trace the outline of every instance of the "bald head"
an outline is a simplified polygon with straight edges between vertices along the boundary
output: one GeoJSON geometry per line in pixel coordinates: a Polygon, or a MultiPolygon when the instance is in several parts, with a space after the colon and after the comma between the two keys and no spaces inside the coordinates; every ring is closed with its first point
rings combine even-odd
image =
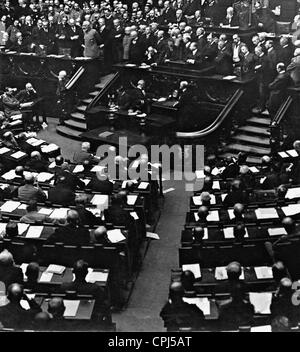
{"type": "Polygon", "coordinates": [[[22,166],[17,166],[15,169],[15,174],[19,176],[22,176],[23,178],[24,168],[23,166],[22,166]]]}
{"type": "Polygon", "coordinates": [[[14,263],[13,255],[6,249],[4,249],[0,254],[0,265],[5,267],[12,266],[14,263]]]}
{"type": "Polygon", "coordinates": [[[19,303],[23,296],[23,289],[21,285],[17,283],[12,283],[8,288],[7,293],[7,297],[11,303],[19,303]]]}
{"type": "Polygon", "coordinates": [[[41,154],[37,151],[33,151],[31,154],[31,158],[33,159],[40,160],[41,158],[41,154]]]}
{"type": "Polygon", "coordinates": [[[69,224],[78,225],[79,221],[79,215],[77,211],[75,210],[69,210],[67,214],[67,221],[69,224]]]}
{"type": "Polygon", "coordinates": [[[94,232],[95,240],[98,241],[100,240],[107,235],[107,230],[105,226],[99,226],[94,232]]]}
{"type": "Polygon", "coordinates": [[[208,215],[209,212],[207,207],[206,206],[203,206],[199,207],[198,211],[199,221],[206,221],[206,219],[208,215]]]}
{"type": "Polygon", "coordinates": [[[242,217],[242,215],[244,212],[244,205],[240,203],[236,203],[233,208],[233,211],[236,218],[238,218],[242,217]]]}
{"type": "Polygon", "coordinates": [[[241,274],[241,266],[239,262],[235,261],[228,264],[228,266],[226,268],[228,279],[229,280],[234,280],[232,281],[238,280],[241,274]]]}
{"type": "Polygon", "coordinates": [[[288,234],[292,234],[295,230],[295,221],[290,217],[286,217],[282,220],[282,224],[288,234]]]}

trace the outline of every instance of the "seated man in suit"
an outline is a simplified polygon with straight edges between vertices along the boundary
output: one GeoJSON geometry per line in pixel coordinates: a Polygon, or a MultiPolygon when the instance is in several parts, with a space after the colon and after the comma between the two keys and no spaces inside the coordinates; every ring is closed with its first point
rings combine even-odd
{"type": "Polygon", "coordinates": [[[24,89],[20,91],[16,94],[16,98],[19,100],[20,104],[21,111],[23,115],[25,126],[26,127],[31,123],[33,122],[34,109],[33,111],[32,106],[34,102],[38,97],[36,90],[33,88],[32,84],[28,82],[25,86],[25,89],[24,89]]]}
{"type": "Polygon", "coordinates": [[[227,49],[225,41],[219,40],[218,45],[218,51],[217,55],[214,60],[215,68],[217,74],[224,75],[224,76],[232,74],[233,70],[233,66],[232,57],[230,53],[227,49]]]}
{"type": "Polygon", "coordinates": [[[249,200],[247,192],[244,189],[243,191],[242,182],[237,179],[233,181],[231,185],[231,189],[226,196],[223,202],[224,206],[229,207],[234,206],[236,203],[247,204],[249,200]]]}
{"type": "Polygon", "coordinates": [[[91,242],[94,243],[98,243],[103,245],[104,246],[109,246],[111,243],[108,238],[107,235],[107,230],[105,226],[100,226],[92,232],[91,233],[91,242]]]}
{"type": "Polygon", "coordinates": [[[183,286],[181,282],[174,282],[170,285],[169,296],[169,301],[165,304],[160,313],[160,317],[164,320],[164,324],[168,331],[177,331],[181,328],[186,327],[190,327],[194,330],[201,328],[202,323],[203,325],[204,316],[203,312],[194,304],[189,304],[183,301],[184,290],[183,286]]]}
{"type": "Polygon", "coordinates": [[[222,179],[230,178],[234,178],[238,176],[239,172],[239,166],[236,161],[236,160],[231,157],[227,157],[225,161],[225,168],[221,174],[222,179]]]}
{"type": "Polygon", "coordinates": [[[67,163],[63,163],[61,166],[61,170],[56,173],[55,184],[57,183],[58,179],[59,178],[64,177],[66,186],[71,190],[74,191],[78,188],[80,189],[84,189],[85,187],[85,183],[75,174],[70,172],[70,165],[67,163]]]}
{"type": "Polygon", "coordinates": [[[254,309],[253,305],[245,299],[244,290],[243,285],[239,282],[235,282],[231,288],[231,296],[230,300],[223,303],[219,306],[219,319],[221,328],[232,329],[236,329],[240,326],[247,325],[251,325],[253,321],[254,309]]]}
{"type": "Polygon", "coordinates": [[[74,190],[71,189],[67,181],[67,179],[64,175],[60,175],[57,180],[57,182],[55,186],[50,188],[48,192],[48,200],[53,204],[57,204],[65,206],[74,205],[75,203],[75,194],[74,190]]]}
{"type": "Polygon", "coordinates": [[[90,151],[90,143],[88,142],[83,142],[81,146],[81,150],[74,153],[73,162],[77,164],[81,164],[85,161],[87,160],[91,163],[95,164],[99,164],[98,163],[100,159],[99,157],[93,155],[90,151]]]}
{"type": "Polygon", "coordinates": [[[0,254],[0,281],[1,281],[5,283],[7,289],[10,284],[15,283],[23,284],[23,274],[22,270],[18,267],[15,266],[13,257],[11,253],[8,250],[4,249],[0,254]]]}
{"type": "Polygon", "coordinates": [[[75,280],[71,282],[66,282],[62,283],[60,290],[63,292],[70,291],[74,291],[78,294],[86,294],[95,296],[97,307],[105,305],[105,301],[106,297],[104,290],[99,285],[95,283],[91,283],[86,281],[86,277],[88,273],[88,263],[83,260],[77,260],[73,266],[73,273],[75,277],[75,280]]]}
{"type": "Polygon", "coordinates": [[[17,330],[22,329],[30,329],[32,325],[35,314],[41,310],[38,305],[35,301],[30,299],[24,294],[23,287],[17,283],[12,283],[8,288],[7,293],[7,297],[10,302],[6,305],[0,307],[0,321],[3,327],[8,328],[12,328],[17,330]],[[26,311],[20,304],[21,300],[25,300],[28,302],[30,309],[26,311]]]}
{"type": "Polygon", "coordinates": [[[94,214],[85,208],[86,204],[88,201],[87,196],[84,194],[78,194],[75,199],[76,209],[79,215],[80,220],[82,225],[88,225],[93,226],[96,224],[104,223],[103,222],[100,217],[97,218],[94,214]]]}
{"type": "Polygon", "coordinates": [[[104,210],[104,213],[105,221],[113,224],[119,226],[129,226],[133,223],[133,219],[129,212],[123,208],[126,206],[127,193],[126,191],[124,192],[120,191],[120,192],[112,196],[111,200],[111,204],[109,208],[104,210]]]}
{"type": "Polygon", "coordinates": [[[27,289],[32,290],[32,292],[38,292],[39,288],[37,287],[39,286],[38,281],[39,276],[40,272],[40,268],[38,263],[36,262],[30,262],[27,267],[26,270],[26,277],[27,279],[25,283],[24,284],[24,288],[27,289]]]}
{"type": "Polygon", "coordinates": [[[191,294],[193,297],[195,293],[194,287],[195,279],[195,277],[192,271],[188,270],[186,270],[182,272],[181,277],[181,282],[183,286],[185,292],[185,296],[188,296],[186,295],[191,294]]]}
{"type": "Polygon", "coordinates": [[[88,185],[88,188],[95,192],[100,192],[100,193],[109,195],[112,194],[113,190],[113,183],[109,181],[108,177],[107,177],[100,172],[95,172],[95,175],[92,176],[91,180],[88,185]]]}
{"type": "Polygon", "coordinates": [[[50,243],[61,242],[65,244],[74,245],[82,245],[90,243],[90,236],[89,231],[80,224],[80,220],[78,212],[75,210],[69,210],[67,214],[67,224],[56,229],[54,233],[48,237],[48,242],[50,243]]]}
{"type": "Polygon", "coordinates": [[[5,238],[9,238],[11,239],[17,237],[19,235],[18,230],[18,223],[16,222],[9,221],[6,226],[5,230],[5,234],[4,236],[5,238]]]}
{"type": "Polygon", "coordinates": [[[60,172],[61,170],[61,168],[64,162],[64,158],[60,155],[56,157],[54,161],[54,166],[52,167],[51,163],[49,166],[49,170],[50,172],[54,172],[56,174],[60,172]]]}
{"type": "Polygon", "coordinates": [[[33,174],[29,174],[25,176],[25,183],[24,185],[19,187],[18,190],[18,196],[19,200],[27,202],[31,200],[35,200],[37,202],[44,202],[47,198],[45,193],[37,186],[34,186],[34,182],[35,180],[33,174]]]}
{"type": "Polygon", "coordinates": [[[36,151],[33,151],[30,156],[30,160],[26,163],[26,167],[31,171],[34,171],[39,173],[42,172],[47,172],[48,170],[48,162],[41,156],[40,152],[36,151]]]}
{"type": "Polygon", "coordinates": [[[35,200],[30,200],[28,205],[27,206],[26,211],[27,211],[26,215],[22,216],[20,220],[20,222],[28,223],[37,222],[44,222],[46,219],[48,223],[49,222],[53,220],[44,214],[42,214],[38,212],[37,203],[35,200]]]}
{"type": "Polygon", "coordinates": [[[254,77],[255,73],[256,60],[256,56],[252,53],[251,53],[246,45],[242,45],[241,48],[242,59],[240,64],[241,66],[241,77],[244,79],[251,79],[254,77]]]}
{"type": "Polygon", "coordinates": [[[242,243],[246,234],[246,230],[245,225],[244,223],[237,223],[234,228],[234,237],[237,243],[242,243]]]}

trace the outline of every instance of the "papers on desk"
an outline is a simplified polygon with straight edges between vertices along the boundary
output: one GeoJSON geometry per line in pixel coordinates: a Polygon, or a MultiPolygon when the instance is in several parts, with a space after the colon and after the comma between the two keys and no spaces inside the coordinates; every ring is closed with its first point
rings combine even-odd
{"type": "Polygon", "coordinates": [[[266,177],[262,177],[262,179],[261,177],[259,181],[261,185],[262,184],[263,184],[266,179],[266,177]]]}
{"type": "MultiPolygon", "coordinates": [[[[224,228],[223,229],[224,236],[226,239],[230,239],[234,238],[234,227],[226,227],[224,228]]],[[[249,237],[247,229],[245,229],[245,233],[246,232],[244,237],[249,237]]]]}
{"type": "Polygon", "coordinates": [[[272,268],[270,267],[264,266],[260,266],[258,267],[254,267],[255,272],[257,279],[272,279],[273,277],[272,268]]]}
{"type": "Polygon", "coordinates": [[[46,208],[42,208],[38,210],[38,213],[43,214],[49,216],[53,211],[53,209],[46,208]]]}
{"type": "Polygon", "coordinates": [[[51,169],[55,167],[56,165],[55,161],[51,162],[53,163],[49,163],[51,164],[47,167],[51,169]]]}
{"type": "Polygon", "coordinates": [[[122,241],[126,239],[126,238],[122,233],[120,229],[115,229],[111,230],[108,230],[107,232],[107,236],[110,242],[113,243],[117,243],[122,241]]]}
{"type": "Polygon", "coordinates": [[[249,170],[253,173],[258,173],[259,171],[255,166],[251,166],[250,168],[249,166],[249,170]]]}
{"type": "Polygon", "coordinates": [[[80,300],[64,300],[64,304],[66,309],[65,309],[64,313],[64,317],[75,317],[77,313],[80,304],[80,300]]]}
{"type": "Polygon", "coordinates": [[[57,144],[52,143],[48,145],[45,145],[41,146],[41,151],[44,153],[49,153],[58,149],[60,148],[56,145],[57,144]]]}
{"type": "Polygon", "coordinates": [[[18,232],[20,236],[21,235],[28,229],[29,225],[30,224],[23,223],[19,223],[17,224],[18,228],[18,232]]]}
{"type": "Polygon", "coordinates": [[[214,211],[209,211],[209,213],[207,217],[207,221],[216,222],[220,220],[219,218],[219,214],[217,210],[212,210],[214,211]]]}
{"type": "Polygon", "coordinates": [[[26,210],[28,205],[24,203],[25,204],[21,204],[18,208],[18,210],[26,210]]]}
{"type": "Polygon", "coordinates": [[[223,203],[227,195],[227,193],[223,193],[222,195],[221,193],[221,199],[223,203]]]}
{"type": "Polygon", "coordinates": [[[229,76],[224,76],[223,79],[226,80],[232,80],[237,78],[237,76],[231,75],[227,75],[229,76]]]}
{"type": "Polygon", "coordinates": [[[189,270],[189,271],[193,272],[193,273],[195,277],[195,279],[200,278],[201,278],[201,273],[200,264],[185,264],[187,265],[182,265],[182,270],[185,271],[189,270]]]}
{"type": "Polygon", "coordinates": [[[54,209],[51,214],[50,217],[50,218],[55,219],[65,219],[67,216],[67,212],[70,210],[67,208],[60,208],[58,209],[54,209]]]}
{"type": "Polygon", "coordinates": [[[200,179],[205,178],[204,170],[196,170],[195,173],[197,179],[200,179]]]}
{"type": "Polygon", "coordinates": [[[86,208],[87,210],[91,212],[91,213],[97,217],[100,217],[101,215],[101,210],[96,208],[86,208]]]}
{"type": "Polygon", "coordinates": [[[172,187],[170,188],[169,188],[163,191],[163,194],[166,194],[175,190],[176,189],[172,187]]]}
{"type": "Polygon", "coordinates": [[[144,190],[147,189],[147,188],[149,184],[148,182],[141,182],[138,187],[138,189],[144,190]]]}
{"type": "Polygon", "coordinates": [[[91,203],[97,206],[97,208],[101,210],[102,212],[105,208],[106,210],[108,207],[109,198],[108,195],[104,195],[96,194],[96,196],[95,194],[91,200],[91,203]]]}
{"type": "Polygon", "coordinates": [[[96,165],[89,171],[94,172],[101,172],[107,167],[99,165],[98,165],[96,165]]]}
{"type": "Polygon", "coordinates": [[[108,278],[108,272],[96,271],[90,268],[88,268],[88,273],[86,277],[86,281],[90,283],[101,282],[106,282],[108,278]]]}
{"type": "Polygon", "coordinates": [[[30,226],[29,230],[27,232],[25,237],[28,238],[38,238],[40,237],[44,227],[42,226],[30,226]]]}
{"type": "MultiPolygon", "coordinates": [[[[195,205],[202,205],[201,196],[193,196],[193,201],[195,205]]],[[[210,193],[211,201],[210,199],[210,204],[216,204],[216,200],[215,195],[211,194],[210,193]]]]}
{"type": "Polygon", "coordinates": [[[250,332],[272,332],[271,325],[262,325],[264,326],[259,326],[251,327],[250,332]]]}
{"type": "MultiPolygon", "coordinates": [[[[226,268],[226,266],[221,266],[223,267],[216,267],[215,272],[215,279],[218,280],[227,280],[228,278],[226,268]]],[[[245,269],[241,268],[241,274],[239,278],[240,280],[244,280],[245,279],[244,274],[244,270],[245,269]]]]}
{"type": "Polygon", "coordinates": [[[1,236],[5,235],[6,231],[6,227],[7,223],[0,223],[0,236],[1,236]]]}
{"type": "Polygon", "coordinates": [[[47,267],[46,271],[49,273],[57,274],[61,275],[65,271],[66,267],[61,265],[51,264],[47,267]]]}
{"type": "Polygon", "coordinates": [[[146,232],[146,237],[149,238],[157,240],[161,239],[160,238],[158,235],[158,234],[150,232],[146,232]]]}
{"type": "Polygon", "coordinates": [[[136,67],[136,64],[129,63],[124,65],[127,67],[136,67]]]}
{"type": "MultiPolygon", "coordinates": [[[[34,103],[32,100],[31,102],[27,102],[20,104],[21,109],[22,108],[31,107],[34,103]]],[[[12,115],[12,119],[14,116],[18,116],[18,115],[14,115],[13,117],[12,115]]]]}
{"type": "Polygon", "coordinates": [[[23,276],[26,277],[26,272],[28,265],[28,263],[24,263],[20,265],[20,267],[23,273],[23,276]]]}
{"type": "Polygon", "coordinates": [[[22,114],[16,114],[11,116],[11,120],[13,121],[17,120],[22,119],[22,114]]]}
{"type": "Polygon", "coordinates": [[[300,204],[290,204],[290,205],[282,207],[281,208],[285,215],[286,216],[292,216],[297,214],[300,213],[300,204]]]}
{"type": "Polygon", "coordinates": [[[285,234],[287,234],[286,230],[282,227],[277,227],[279,228],[269,228],[268,230],[269,236],[287,235],[285,234]]]}
{"type": "Polygon", "coordinates": [[[159,102],[164,102],[168,99],[166,97],[162,97],[157,100],[159,102]]]}
{"type": "Polygon", "coordinates": [[[89,184],[91,180],[89,179],[80,179],[83,183],[84,181],[85,186],[87,186],[89,184]]]}
{"type": "Polygon", "coordinates": [[[12,154],[11,153],[11,157],[16,158],[14,159],[18,159],[24,156],[25,155],[27,154],[21,151],[17,151],[19,152],[16,152],[12,154]]]}
{"type": "Polygon", "coordinates": [[[130,212],[130,214],[134,219],[135,220],[139,220],[139,218],[136,212],[130,212]]]}
{"type": "Polygon", "coordinates": [[[294,187],[296,188],[291,188],[287,190],[287,192],[285,196],[286,199],[291,199],[300,198],[300,187],[294,187]]]}
{"type": "Polygon", "coordinates": [[[220,182],[218,181],[213,181],[212,189],[216,189],[220,190],[221,186],[220,188],[220,182]]]}
{"type": "Polygon", "coordinates": [[[138,197],[137,195],[127,195],[127,204],[129,205],[133,205],[135,204],[138,197]]]}
{"type": "Polygon", "coordinates": [[[12,179],[16,178],[15,170],[11,170],[2,175],[2,179],[3,178],[6,180],[14,180],[12,179]]]}
{"type": "Polygon", "coordinates": [[[53,275],[53,273],[45,271],[44,271],[41,276],[39,280],[39,282],[42,282],[47,283],[51,282],[53,275]]]}
{"type": "Polygon", "coordinates": [[[0,208],[0,210],[4,212],[8,212],[10,213],[17,209],[21,204],[22,203],[15,201],[13,201],[9,200],[11,201],[6,201],[0,208]]]}
{"type": "Polygon", "coordinates": [[[97,136],[104,138],[105,138],[109,136],[115,134],[109,131],[106,131],[101,133],[97,136]]]}
{"type": "Polygon", "coordinates": [[[285,152],[279,152],[278,154],[283,158],[289,158],[289,155],[285,152]]]}
{"type": "Polygon", "coordinates": [[[19,120],[15,120],[9,123],[10,126],[14,126],[22,123],[22,121],[18,119],[19,120]]]}
{"type": "Polygon", "coordinates": [[[26,310],[29,310],[30,308],[30,306],[27,300],[22,299],[20,302],[21,307],[26,310]]]}
{"type": "Polygon", "coordinates": [[[278,218],[278,214],[275,208],[258,208],[255,212],[257,219],[269,219],[278,218]]]}
{"type": "MultiPolygon", "coordinates": [[[[32,137],[30,138],[29,138],[26,142],[31,145],[34,146],[38,146],[44,143],[45,141],[41,139],[37,139],[33,137],[32,137]]],[[[55,163],[54,161],[51,165],[54,164],[55,166],[55,163]]],[[[49,167],[51,167],[50,165],[49,167]]],[[[53,165],[52,167],[54,167],[53,165]]]]}
{"type": "Polygon", "coordinates": [[[74,169],[73,168],[73,173],[77,173],[85,171],[84,170],[84,166],[82,165],[76,165],[74,169]]]}
{"type": "Polygon", "coordinates": [[[272,293],[270,292],[249,292],[249,299],[254,308],[256,314],[271,314],[270,307],[272,299],[272,293]]]}
{"type": "Polygon", "coordinates": [[[183,297],[183,301],[189,304],[194,304],[202,311],[205,316],[210,315],[210,302],[208,298],[206,297],[193,297],[189,298],[187,297],[183,297]]]}
{"type": "Polygon", "coordinates": [[[6,153],[10,151],[10,149],[6,147],[2,147],[1,149],[0,147],[0,153],[1,155],[6,153]]]}
{"type": "Polygon", "coordinates": [[[54,176],[55,175],[50,173],[44,172],[42,172],[38,174],[37,179],[38,182],[45,182],[53,178],[54,176]]]}
{"type": "Polygon", "coordinates": [[[293,149],[291,150],[286,151],[286,153],[290,155],[292,157],[298,157],[299,155],[297,151],[293,149]]]}

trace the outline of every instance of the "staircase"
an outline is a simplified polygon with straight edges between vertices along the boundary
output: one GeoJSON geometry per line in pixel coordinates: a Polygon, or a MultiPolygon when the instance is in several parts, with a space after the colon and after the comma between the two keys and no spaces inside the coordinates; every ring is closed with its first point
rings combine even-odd
{"type": "Polygon", "coordinates": [[[109,74],[100,78],[100,82],[95,85],[85,98],[81,100],[70,115],[68,120],[67,118],[64,125],[58,125],[56,128],[57,133],[64,136],[72,139],[81,140],[80,134],[87,131],[87,127],[85,119],[85,112],[88,106],[92,101],[100,92],[114,76],[114,74],[109,74]]]}
{"type": "Polygon", "coordinates": [[[222,155],[219,156],[224,157],[229,157],[227,156],[236,157],[239,152],[246,152],[250,154],[246,161],[250,164],[259,165],[261,162],[261,157],[265,155],[269,155],[271,153],[270,142],[270,130],[269,126],[271,121],[268,115],[260,114],[247,119],[245,124],[237,129],[226,146],[222,155]]]}

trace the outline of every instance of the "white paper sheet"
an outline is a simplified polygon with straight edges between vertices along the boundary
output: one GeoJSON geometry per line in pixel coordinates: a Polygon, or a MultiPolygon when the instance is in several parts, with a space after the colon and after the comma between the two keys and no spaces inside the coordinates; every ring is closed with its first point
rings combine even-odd
{"type": "Polygon", "coordinates": [[[209,315],[210,313],[210,302],[208,298],[206,297],[183,297],[183,301],[190,304],[196,304],[198,308],[202,311],[205,316],[209,315]]]}
{"type": "Polygon", "coordinates": [[[84,166],[82,165],[76,165],[73,171],[73,173],[77,173],[85,171],[84,170],[84,166]]]}
{"type": "Polygon", "coordinates": [[[220,182],[218,181],[213,181],[212,189],[216,189],[220,190],[221,186],[220,188],[220,182]]]}
{"type": "Polygon", "coordinates": [[[80,304],[80,300],[64,300],[64,304],[66,308],[64,312],[64,317],[75,317],[78,310],[80,304]]]}
{"type": "Polygon", "coordinates": [[[259,208],[255,210],[255,212],[257,219],[271,219],[278,218],[278,214],[275,208],[259,208]]]}
{"type": "Polygon", "coordinates": [[[284,235],[288,233],[286,231],[283,227],[279,227],[277,228],[269,228],[268,231],[269,235],[272,236],[284,235]]]}
{"type": "Polygon", "coordinates": [[[199,278],[201,278],[201,273],[200,264],[185,264],[187,265],[182,265],[182,270],[185,271],[189,270],[189,271],[193,272],[194,275],[196,279],[199,278]]]}
{"type": "Polygon", "coordinates": [[[52,273],[45,271],[44,271],[41,276],[39,280],[39,282],[44,282],[46,283],[51,282],[52,276],[53,278],[53,273],[52,273]]]}
{"type": "Polygon", "coordinates": [[[127,195],[127,204],[129,205],[133,205],[135,204],[138,197],[137,195],[127,195]]]}
{"type": "Polygon", "coordinates": [[[289,150],[285,152],[290,155],[292,157],[298,157],[299,155],[296,150],[292,149],[293,150],[289,150]]]}
{"type": "Polygon", "coordinates": [[[254,268],[257,279],[272,279],[273,277],[272,269],[271,267],[263,266],[259,266],[254,268]]]}
{"type": "Polygon", "coordinates": [[[115,243],[120,242],[126,239],[126,238],[122,233],[120,229],[115,229],[111,230],[108,230],[107,232],[107,236],[109,240],[111,243],[115,243]]]}
{"type": "Polygon", "coordinates": [[[6,202],[0,207],[1,211],[6,212],[12,212],[17,209],[20,205],[21,204],[20,202],[12,201],[8,201],[6,202]]]}
{"type": "Polygon", "coordinates": [[[16,158],[14,159],[18,159],[24,156],[25,155],[27,154],[21,151],[17,151],[19,152],[16,152],[12,154],[11,153],[11,157],[16,158]]]}
{"type": "Polygon", "coordinates": [[[54,176],[55,175],[50,173],[44,172],[42,172],[38,174],[37,179],[38,182],[45,182],[53,178],[54,176]]]}
{"type": "Polygon", "coordinates": [[[86,281],[91,283],[100,282],[106,282],[108,278],[108,273],[106,272],[99,272],[92,270],[94,269],[89,268],[88,271],[88,273],[86,277],[86,281]]]}
{"type": "Polygon", "coordinates": [[[271,314],[270,307],[272,299],[272,293],[270,292],[249,292],[249,299],[251,303],[254,307],[256,315],[257,314],[271,314]]]}
{"type": "Polygon", "coordinates": [[[136,212],[130,212],[130,214],[134,219],[135,220],[139,220],[139,218],[136,212]]]}
{"type": "Polygon", "coordinates": [[[38,213],[43,214],[49,216],[53,211],[53,209],[45,208],[40,208],[38,211],[38,213]]]}
{"type": "Polygon", "coordinates": [[[18,223],[17,225],[18,227],[18,231],[19,235],[21,235],[28,229],[29,225],[29,224],[22,223],[18,223]]]}
{"type": "Polygon", "coordinates": [[[289,158],[289,155],[285,152],[279,152],[278,154],[283,158],[289,158]]]}
{"type": "Polygon", "coordinates": [[[205,177],[204,170],[196,170],[195,172],[197,180],[198,179],[206,178],[205,177]]]}
{"type": "Polygon", "coordinates": [[[46,272],[47,270],[47,272],[61,275],[65,271],[66,267],[61,265],[51,264],[47,267],[46,272]]]}
{"type": "Polygon", "coordinates": [[[300,204],[290,204],[290,205],[282,207],[281,208],[285,215],[286,216],[292,216],[300,213],[300,204]]]}
{"type": "Polygon", "coordinates": [[[44,226],[30,226],[30,227],[27,232],[25,237],[28,238],[38,238],[40,237],[43,230],[44,226]]]}
{"type": "Polygon", "coordinates": [[[271,325],[265,325],[263,326],[259,326],[251,327],[250,332],[272,332],[271,325]]]}
{"type": "Polygon", "coordinates": [[[141,182],[138,187],[138,189],[143,189],[141,190],[147,189],[147,188],[149,184],[148,182],[141,182]]]}
{"type": "Polygon", "coordinates": [[[219,218],[219,214],[217,210],[212,210],[214,211],[210,211],[207,217],[207,221],[216,222],[220,220],[219,218]]]}
{"type": "Polygon", "coordinates": [[[288,189],[286,194],[285,197],[287,199],[293,199],[300,198],[300,187],[296,187],[294,188],[290,188],[288,189]]]}
{"type": "Polygon", "coordinates": [[[2,179],[3,178],[6,180],[14,180],[12,179],[16,178],[15,170],[11,170],[2,175],[2,179]]]}
{"type": "Polygon", "coordinates": [[[57,208],[59,209],[54,209],[50,216],[50,218],[55,219],[65,219],[67,217],[67,213],[69,209],[67,208],[57,208]]]}
{"type": "MultiPolygon", "coordinates": [[[[228,278],[226,268],[226,266],[221,266],[223,267],[216,267],[215,272],[215,279],[218,280],[227,280],[228,278]]],[[[244,270],[245,269],[241,268],[241,274],[239,278],[240,280],[244,280],[245,279],[244,274],[244,270]]]]}
{"type": "Polygon", "coordinates": [[[10,151],[10,149],[6,147],[2,147],[1,149],[0,147],[0,153],[1,155],[6,153],[10,151]]]}

